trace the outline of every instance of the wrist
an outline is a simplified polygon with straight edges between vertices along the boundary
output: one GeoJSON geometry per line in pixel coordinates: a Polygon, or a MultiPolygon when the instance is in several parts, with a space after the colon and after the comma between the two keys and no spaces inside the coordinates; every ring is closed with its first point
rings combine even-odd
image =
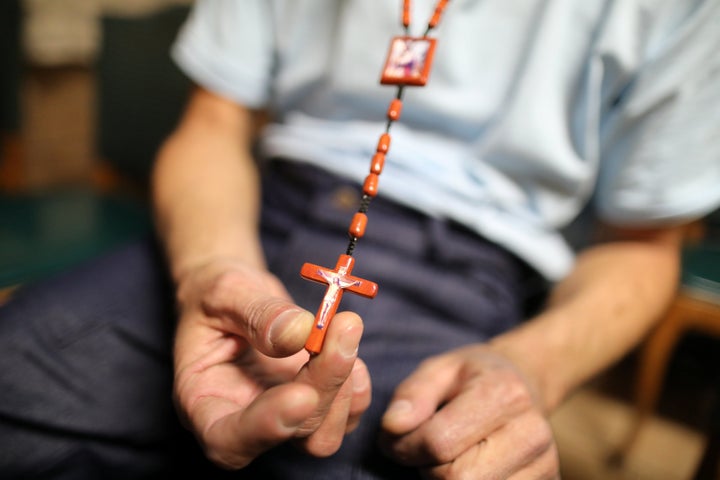
{"type": "Polygon", "coordinates": [[[488,343],[488,347],[511,361],[523,374],[534,393],[541,408],[546,414],[550,413],[560,404],[570,391],[564,380],[563,372],[553,364],[553,360],[556,356],[557,347],[553,346],[553,340],[547,335],[539,335],[534,331],[534,325],[525,325],[496,337],[488,343]]]}
{"type": "Polygon", "coordinates": [[[239,254],[235,252],[215,252],[185,257],[172,261],[170,266],[171,274],[176,286],[182,285],[187,278],[200,271],[221,270],[226,266],[235,265],[245,265],[251,268],[259,270],[266,270],[267,267],[262,254],[253,255],[243,254],[239,254]]]}
{"type": "Polygon", "coordinates": [[[254,235],[231,234],[228,232],[221,238],[211,242],[207,241],[189,242],[171,241],[167,242],[167,250],[170,272],[176,285],[180,285],[186,277],[196,271],[215,265],[241,264],[262,270],[267,269],[263,251],[259,239],[254,235]]]}

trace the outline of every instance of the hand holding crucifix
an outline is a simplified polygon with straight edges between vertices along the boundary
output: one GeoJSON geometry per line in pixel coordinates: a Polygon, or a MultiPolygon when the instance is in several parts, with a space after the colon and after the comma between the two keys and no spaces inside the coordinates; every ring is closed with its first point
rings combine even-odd
{"type": "Polygon", "coordinates": [[[330,269],[306,262],[301,269],[301,276],[307,279],[328,285],[325,295],[320,305],[315,318],[315,323],[304,347],[312,354],[316,354],[321,351],[327,328],[336,312],[343,294],[345,290],[372,299],[377,293],[378,287],[375,283],[350,275],[355,261],[350,255],[342,254],[338,259],[335,270],[330,269]]]}

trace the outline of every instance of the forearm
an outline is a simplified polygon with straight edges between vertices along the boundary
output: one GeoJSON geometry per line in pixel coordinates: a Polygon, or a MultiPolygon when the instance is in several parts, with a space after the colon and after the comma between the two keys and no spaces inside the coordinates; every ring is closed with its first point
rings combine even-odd
{"type": "Polygon", "coordinates": [[[679,269],[678,249],[680,230],[668,230],[648,238],[606,243],[589,249],[580,255],[572,273],[553,290],[546,311],[522,326],[495,339],[491,344],[516,361],[537,386],[545,409],[550,412],[569,392],[620,358],[638,343],[664,312],[676,289],[679,269]]]}
{"type": "Polygon", "coordinates": [[[250,113],[206,92],[200,91],[194,95],[179,126],[160,149],[153,174],[153,193],[158,231],[166,248],[172,274],[176,281],[189,269],[216,258],[234,258],[259,266],[263,266],[263,259],[257,236],[259,193],[257,174],[250,152],[252,126],[250,113]]]}

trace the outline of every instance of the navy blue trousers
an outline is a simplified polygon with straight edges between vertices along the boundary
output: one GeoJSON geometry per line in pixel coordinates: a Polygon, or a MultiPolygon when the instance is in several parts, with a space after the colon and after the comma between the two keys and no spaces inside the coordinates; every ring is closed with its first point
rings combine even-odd
{"type": "MultiPolygon", "coordinates": [[[[290,446],[280,446],[257,459],[245,470],[227,473],[207,463],[191,434],[180,427],[171,401],[172,373],[171,348],[174,323],[173,294],[161,253],[153,239],[137,242],[56,277],[20,288],[0,311],[0,478],[106,479],[158,478],[181,473],[201,478],[342,479],[417,478],[417,472],[393,464],[375,449],[379,420],[396,385],[426,357],[466,344],[483,341],[518,324],[543,295],[544,284],[535,273],[507,251],[447,221],[432,219],[379,198],[370,203],[368,231],[355,250],[355,274],[380,284],[378,296],[372,300],[348,294],[344,296],[340,309],[357,311],[364,319],[365,331],[359,353],[368,365],[373,381],[373,401],[359,428],[348,436],[339,452],[326,460],[307,457],[290,446]]],[[[332,266],[347,247],[347,226],[358,205],[358,188],[313,169],[277,162],[263,173],[263,240],[270,268],[283,281],[297,302],[314,313],[324,293],[324,287],[300,278],[298,272],[305,261],[332,266]]]]}

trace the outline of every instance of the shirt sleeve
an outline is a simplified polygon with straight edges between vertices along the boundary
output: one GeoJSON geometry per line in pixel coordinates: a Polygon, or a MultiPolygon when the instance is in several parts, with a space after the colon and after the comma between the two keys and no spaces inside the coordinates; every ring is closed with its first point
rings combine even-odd
{"type": "Polygon", "coordinates": [[[171,51],[172,57],[183,72],[199,85],[251,108],[262,107],[268,100],[271,89],[273,63],[273,34],[270,2],[266,0],[198,0],[180,31],[171,51]]]}
{"type": "Polygon", "coordinates": [[[601,166],[596,197],[599,217],[611,223],[629,226],[655,226],[685,221],[705,215],[720,205],[720,48],[720,2],[709,0],[694,2],[674,2],[685,6],[666,13],[660,26],[649,32],[637,73],[605,119],[601,149],[601,166]]]}

